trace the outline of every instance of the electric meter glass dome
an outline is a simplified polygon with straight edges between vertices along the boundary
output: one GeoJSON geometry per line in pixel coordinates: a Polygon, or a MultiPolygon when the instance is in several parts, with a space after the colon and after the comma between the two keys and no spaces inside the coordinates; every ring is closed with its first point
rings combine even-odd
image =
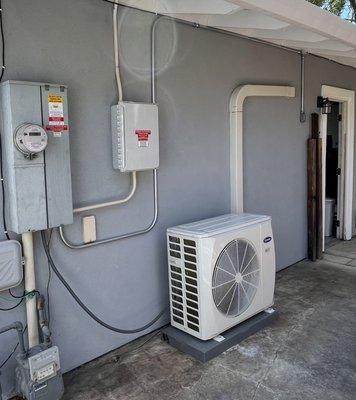
{"type": "Polygon", "coordinates": [[[46,131],[40,125],[34,124],[23,124],[18,127],[15,133],[15,142],[17,147],[19,151],[27,155],[32,154],[37,154],[45,150],[48,142],[48,137],[46,131]]]}

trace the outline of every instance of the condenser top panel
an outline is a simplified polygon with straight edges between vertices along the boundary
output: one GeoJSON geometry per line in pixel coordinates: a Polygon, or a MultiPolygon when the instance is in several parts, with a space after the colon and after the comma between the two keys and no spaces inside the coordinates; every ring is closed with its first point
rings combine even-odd
{"type": "Polygon", "coordinates": [[[241,214],[228,214],[213,218],[203,220],[170,228],[167,232],[171,234],[191,236],[199,238],[204,238],[224,233],[241,229],[271,220],[270,216],[243,213],[241,214]]]}

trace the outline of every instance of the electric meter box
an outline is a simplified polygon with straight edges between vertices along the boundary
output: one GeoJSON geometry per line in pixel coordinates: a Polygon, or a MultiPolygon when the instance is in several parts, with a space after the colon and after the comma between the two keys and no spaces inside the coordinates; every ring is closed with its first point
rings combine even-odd
{"type": "Polygon", "coordinates": [[[42,230],[73,222],[73,213],[70,164],[69,137],[67,102],[67,86],[61,85],[16,81],[8,81],[0,84],[0,104],[3,175],[5,189],[6,219],[8,230],[19,234],[29,231],[42,230]]]}
{"type": "Polygon", "coordinates": [[[139,103],[129,102],[121,102],[111,107],[112,129],[113,167],[123,172],[128,172],[155,169],[159,167],[159,137],[158,108],[156,104],[139,103]]]}

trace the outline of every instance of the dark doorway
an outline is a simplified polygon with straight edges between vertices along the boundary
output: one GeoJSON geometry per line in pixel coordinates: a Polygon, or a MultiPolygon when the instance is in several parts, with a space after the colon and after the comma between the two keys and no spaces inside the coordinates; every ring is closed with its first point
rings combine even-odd
{"type": "Polygon", "coordinates": [[[328,116],[327,123],[327,135],[326,158],[325,205],[325,244],[327,245],[333,238],[337,237],[338,219],[337,215],[339,191],[339,177],[341,173],[340,161],[340,123],[341,121],[340,106],[339,102],[333,102],[331,112],[328,116]]]}

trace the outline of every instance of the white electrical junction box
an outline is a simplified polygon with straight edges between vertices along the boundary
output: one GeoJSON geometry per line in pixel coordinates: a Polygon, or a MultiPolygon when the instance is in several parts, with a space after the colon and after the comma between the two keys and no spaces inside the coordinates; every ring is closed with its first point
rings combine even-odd
{"type": "Polygon", "coordinates": [[[159,137],[158,108],[156,104],[139,103],[129,102],[120,102],[111,108],[112,130],[113,167],[123,172],[127,172],[154,169],[158,168],[159,164],[159,137]]]}

